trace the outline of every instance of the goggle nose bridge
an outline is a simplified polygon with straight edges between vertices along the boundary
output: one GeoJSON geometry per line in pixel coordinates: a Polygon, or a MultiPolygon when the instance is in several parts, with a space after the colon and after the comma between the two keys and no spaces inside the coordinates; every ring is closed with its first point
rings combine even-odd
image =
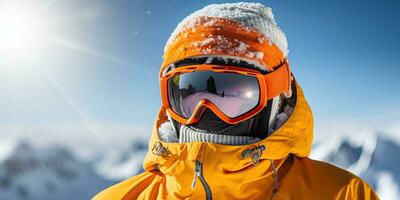
{"type": "Polygon", "coordinates": [[[196,106],[192,114],[191,115],[193,119],[196,122],[201,118],[206,110],[207,109],[211,110],[214,114],[216,114],[218,113],[213,110],[215,109],[219,109],[217,110],[221,113],[223,112],[211,101],[207,99],[203,99],[199,101],[199,102],[196,106]]]}

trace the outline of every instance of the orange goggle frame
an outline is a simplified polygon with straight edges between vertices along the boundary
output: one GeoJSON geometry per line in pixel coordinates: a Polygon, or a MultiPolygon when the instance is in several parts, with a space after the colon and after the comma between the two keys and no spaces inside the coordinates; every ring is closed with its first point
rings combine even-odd
{"type": "Polygon", "coordinates": [[[171,117],[180,123],[186,125],[198,122],[207,107],[212,111],[222,120],[230,124],[235,124],[251,118],[263,109],[266,105],[267,101],[285,92],[289,91],[290,85],[290,69],[288,63],[285,61],[275,70],[266,74],[263,74],[259,71],[242,67],[221,65],[205,64],[188,66],[176,68],[160,76],[162,103],[171,117]],[[206,99],[200,101],[195,108],[190,118],[183,117],[173,110],[170,103],[168,93],[168,80],[176,75],[193,72],[197,71],[211,71],[223,73],[236,73],[256,77],[258,81],[260,92],[259,100],[257,106],[242,115],[232,118],[229,117],[225,114],[212,102],[206,99]]]}

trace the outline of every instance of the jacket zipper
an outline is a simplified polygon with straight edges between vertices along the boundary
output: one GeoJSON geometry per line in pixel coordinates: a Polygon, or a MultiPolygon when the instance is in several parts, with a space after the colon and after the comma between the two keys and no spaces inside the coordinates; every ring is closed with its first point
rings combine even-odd
{"type": "Polygon", "coordinates": [[[212,200],[212,193],[210,188],[205,179],[203,175],[202,168],[202,163],[198,160],[196,160],[195,165],[195,175],[192,184],[192,189],[194,189],[197,182],[197,178],[199,178],[205,190],[206,194],[206,200],[212,200]]]}

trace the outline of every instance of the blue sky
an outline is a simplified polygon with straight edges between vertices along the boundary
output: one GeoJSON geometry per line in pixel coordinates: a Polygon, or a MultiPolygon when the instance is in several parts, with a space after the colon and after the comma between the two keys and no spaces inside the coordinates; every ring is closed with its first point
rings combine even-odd
{"type": "MultiPolygon", "coordinates": [[[[153,121],[161,104],[158,83],[158,75],[164,44],[175,27],[184,17],[208,4],[228,1],[135,1],[131,0],[119,1],[94,0],[82,1],[48,0],[44,1],[30,0],[33,4],[18,5],[38,15],[37,19],[42,25],[34,44],[16,53],[0,52],[0,135],[9,136],[20,132],[37,138],[48,137],[49,126],[54,133],[68,132],[72,134],[76,129],[70,127],[79,127],[79,134],[87,134],[86,140],[97,139],[95,135],[88,132],[101,132],[105,135],[122,140],[124,136],[140,135],[144,137],[150,134],[153,121]]],[[[384,128],[400,122],[400,84],[399,47],[400,23],[399,2],[392,1],[276,1],[257,1],[272,8],[277,22],[286,34],[289,44],[289,59],[295,75],[303,88],[314,113],[318,132],[316,138],[328,137],[328,130],[332,128],[357,126],[358,127],[384,128]]],[[[0,25],[1,32],[6,25],[0,25]]],[[[0,33],[0,39],[5,35],[0,33]]]]}

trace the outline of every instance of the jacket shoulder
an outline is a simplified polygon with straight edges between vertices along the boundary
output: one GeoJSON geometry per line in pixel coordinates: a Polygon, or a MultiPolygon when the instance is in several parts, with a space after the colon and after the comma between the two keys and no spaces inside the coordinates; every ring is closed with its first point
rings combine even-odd
{"type": "Polygon", "coordinates": [[[149,172],[144,172],[142,173],[125,180],[110,187],[102,191],[92,198],[92,200],[114,200],[133,199],[137,199],[141,194],[153,181],[157,174],[149,172]]]}
{"type": "Polygon", "coordinates": [[[299,162],[300,166],[302,172],[302,178],[308,180],[308,184],[311,186],[327,193],[333,194],[338,199],[366,199],[370,200],[379,199],[371,187],[367,183],[357,176],[350,172],[346,170],[325,162],[311,159],[309,158],[296,158],[295,162],[299,162]]]}

